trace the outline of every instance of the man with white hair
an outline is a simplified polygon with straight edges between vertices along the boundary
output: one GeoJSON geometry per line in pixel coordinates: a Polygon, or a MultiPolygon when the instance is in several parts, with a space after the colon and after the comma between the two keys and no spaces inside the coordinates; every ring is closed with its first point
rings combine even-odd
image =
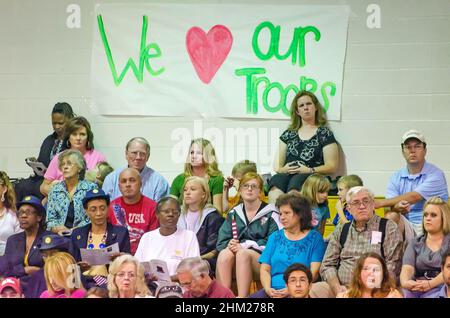
{"type": "Polygon", "coordinates": [[[177,268],[177,274],[179,282],[184,290],[183,298],[235,298],[233,292],[229,289],[210,277],[210,267],[208,262],[198,257],[184,258],[179,264],[177,268]]]}
{"type": "Polygon", "coordinates": [[[310,293],[311,297],[320,298],[334,298],[340,292],[344,292],[351,281],[356,264],[361,255],[368,252],[375,252],[380,254],[385,260],[389,271],[394,279],[399,273],[401,263],[402,241],[401,235],[395,222],[380,217],[374,213],[374,194],[366,187],[359,186],[351,188],[348,192],[346,199],[349,211],[353,217],[352,221],[348,223],[338,225],[332,234],[319,271],[324,282],[314,283],[310,293]]]}
{"type": "Polygon", "coordinates": [[[385,200],[380,200],[376,202],[376,208],[383,207],[390,208],[391,213],[387,213],[386,217],[393,220],[398,223],[402,233],[405,233],[405,239],[412,238],[408,233],[408,229],[412,227],[417,235],[422,235],[422,230],[423,204],[430,198],[434,196],[438,196],[445,201],[448,201],[448,190],[444,172],[433,164],[427,162],[425,158],[427,151],[426,143],[424,135],[416,130],[409,130],[403,135],[401,146],[403,155],[406,161],[406,167],[396,172],[391,178],[387,190],[385,200]]]}
{"type": "MultiPolygon", "coordinates": [[[[150,145],[146,139],[142,137],[133,137],[126,145],[125,154],[128,164],[128,168],[135,168],[140,174],[142,183],[141,190],[143,195],[157,202],[162,198],[169,195],[169,185],[165,178],[156,171],[146,165],[150,156],[150,145]]],[[[121,196],[122,196],[119,185],[119,178],[120,174],[126,167],[115,170],[105,178],[102,188],[107,195],[108,193],[112,201],[113,200],[121,196]]]]}

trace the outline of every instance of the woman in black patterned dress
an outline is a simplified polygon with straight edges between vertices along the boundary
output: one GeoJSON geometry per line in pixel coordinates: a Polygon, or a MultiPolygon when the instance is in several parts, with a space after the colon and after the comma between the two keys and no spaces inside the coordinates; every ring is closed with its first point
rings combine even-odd
{"type": "Polygon", "coordinates": [[[291,106],[291,122],[287,130],[286,129],[280,137],[278,154],[275,159],[274,169],[277,174],[273,176],[269,182],[269,202],[273,203],[280,194],[288,192],[293,189],[300,190],[304,182],[309,175],[313,173],[320,173],[326,175],[331,175],[337,170],[339,157],[339,152],[337,143],[332,132],[329,128],[324,109],[314,94],[307,91],[300,91],[295,97],[291,106]]]}

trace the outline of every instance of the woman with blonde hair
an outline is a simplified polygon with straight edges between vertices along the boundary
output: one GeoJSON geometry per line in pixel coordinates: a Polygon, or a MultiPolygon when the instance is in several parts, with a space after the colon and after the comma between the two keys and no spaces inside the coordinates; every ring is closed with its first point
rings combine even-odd
{"type": "Polygon", "coordinates": [[[138,259],[128,254],[117,257],[109,266],[108,284],[107,286],[110,298],[152,298],[151,293],[146,284],[144,274],[144,269],[138,260],[138,259]]]}
{"type": "Polygon", "coordinates": [[[259,265],[258,260],[267,243],[268,237],[274,232],[278,230],[278,214],[274,205],[265,203],[260,199],[260,195],[263,190],[263,180],[258,174],[250,172],[245,174],[241,180],[239,188],[240,199],[241,203],[236,206],[229,212],[225,221],[219,231],[217,246],[219,253],[216,269],[216,275],[219,282],[227,288],[231,288],[233,273],[235,267],[238,297],[247,297],[253,277],[259,278],[260,263],[259,265]]]}
{"type": "Polygon", "coordinates": [[[16,212],[16,201],[15,192],[7,174],[3,171],[0,171],[0,256],[4,255],[7,240],[10,236],[21,231],[19,222],[15,212],[16,212]]]}
{"type": "Polygon", "coordinates": [[[171,196],[180,200],[180,203],[183,195],[183,186],[185,182],[185,179],[191,176],[196,176],[204,178],[207,180],[211,198],[210,201],[221,214],[222,210],[222,200],[224,179],[222,173],[218,167],[215,151],[210,141],[202,138],[198,138],[191,141],[189,152],[184,168],[184,172],[176,177],[171,185],[170,194],[171,196]]]}
{"type": "Polygon", "coordinates": [[[450,208],[447,202],[438,197],[431,197],[424,205],[422,225],[424,234],[420,236],[413,238],[408,245],[403,256],[403,263],[400,276],[400,281],[405,298],[436,298],[445,282],[441,270],[441,264],[443,255],[450,246],[450,208]]]}
{"type": "Polygon", "coordinates": [[[356,265],[351,283],[347,291],[337,295],[337,298],[403,298],[400,292],[396,288],[395,281],[390,275],[384,260],[378,253],[373,252],[369,252],[362,255],[359,259],[356,265]]]}
{"type": "Polygon", "coordinates": [[[207,260],[210,264],[212,271],[214,271],[218,253],[216,247],[219,229],[222,225],[224,220],[215,207],[209,203],[210,194],[207,181],[202,177],[192,176],[187,178],[184,184],[182,212],[178,221],[178,227],[192,231],[196,234],[199,245],[201,258],[207,260]]]}
{"type": "Polygon", "coordinates": [[[278,173],[269,180],[269,202],[274,203],[279,195],[286,193],[294,189],[300,189],[308,176],[314,173],[319,173],[325,175],[331,175],[337,171],[339,160],[339,148],[332,131],[328,128],[328,124],[323,107],[313,93],[306,91],[300,91],[294,98],[291,107],[291,124],[283,133],[280,137],[278,154],[275,158],[274,170],[278,173]]]}
{"type": "Polygon", "coordinates": [[[65,252],[59,252],[45,260],[44,271],[47,290],[41,294],[40,298],[85,298],[86,292],[81,283],[80,271],[73,257],[69,254],[65,252]]]}
{"type": "Polygon", "coordinates": [[[330,216],[330,213],[327,200],[328,193],[332,184],[329,181],[325,176],[316,173],[309,176],[306,180],[300,192],[300,194],[306,198],[310,202],[312,210],[312,223],[313,229],[315,229],[322,235],[324,234],[324,230],[326,221],[330,216]]]}

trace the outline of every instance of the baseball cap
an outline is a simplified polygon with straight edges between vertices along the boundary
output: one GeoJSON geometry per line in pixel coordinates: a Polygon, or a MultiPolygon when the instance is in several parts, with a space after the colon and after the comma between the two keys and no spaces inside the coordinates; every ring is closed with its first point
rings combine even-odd
{"type": "Polygon", "coordinates": [[[2,293],[5,288],[9,287],[13,289],[19,294],[23,293],[21,292],[20,281],[17,279],[13,277],[8,277],[1,281],[0,286],[0,293],[2,293]]]}
{"type": "Polygon", "coordinates": [[[41,202],[37,197],[33,196],[29,195],[31,196],[25,196],[22,201],[18,202],[16,205],[17,209],[19,209],[22,205],[27,204],[32,206],[37,210],[40,215],[45,215],[46,210],[45,209],[41,202]]]}
{"type": "Polygon", "coordinates": [[[177,284],[173,283],[169,283],[169,284],[160,285],[155,292],[156,298],[183,298],[183,292],[181,287],[177,284]]]}
{"type": "Polygon", "coordinates": [[[108,206],[110,202],[110,196],[103,191],[102,189],[97,189],[98,188],[88,191],[82,201],[83,205],[83,206],[86,210],[87,203],[91,200],[98,199],[102,199],[106,200],[108,206]]]}
{"type": "Polygon", "coordinates": [[[420,132],[416,130],[410,130],[406,132],[405,132],[402,138],[402,143],[404,143],[409,139],[413,138],[418,140],[423,143],[426,143],[424,135],[420,132]]]}
{"type": "Polygon", "coordinates": [[[41,241],[38,245],[39,250],[43,251],[44,250],[55,249],[63,251],[69,251],[70,241],[68,238],[55,234],[50,234],[42,237],[41,241]]]}

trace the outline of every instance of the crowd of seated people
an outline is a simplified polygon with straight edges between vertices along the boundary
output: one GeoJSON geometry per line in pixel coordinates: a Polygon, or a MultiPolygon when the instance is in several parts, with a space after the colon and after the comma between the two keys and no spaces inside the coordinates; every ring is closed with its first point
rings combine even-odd
{"type": "Polygon", "coordinates": [[[401,151],[407,165],[394,174],[387,185],[386,199],[377,199],[368,186],[371,182],[354,175],[343,176],[337,183],[339,199],[336,204],[336,216],[331,220],[328,196],[331,186],[328,176],[336,172],[339,161],[338,143],[329,127],[322,107],[314,94],[302,90],[292,101],[290,126],[281,134],[274,169],[277,173],[265,184],[254,162],[247,160],[237,162],[227,179],[221,172],[213,145],[204,138],[192,139],[183,172],[174,179],[171,186],[162,175],[147,165],[150,155],[150,144],[144,137],[131,137],[125,147],[126,165],[117,169],[110,166],[102,153],[94,149],[94,132],[87,118],[76,116],[68,103],[57,103],[50,114],[54,131],[43,143],[38,160],[47,168],[43,176],[34,176],[13,184],[5,171],[0,171],[0,298],[234,298],[447,298],[450,294],[450,213],[447,185],[443,171],[425,160],[427,146],[424,135],[415,130],[407,131],[401,139],[401,151]],[[333,232],[325,238],[325,225],[333,222],[333,232]],[[375,213],[376,208],[384,208],[385,218],[375,213]]]}

